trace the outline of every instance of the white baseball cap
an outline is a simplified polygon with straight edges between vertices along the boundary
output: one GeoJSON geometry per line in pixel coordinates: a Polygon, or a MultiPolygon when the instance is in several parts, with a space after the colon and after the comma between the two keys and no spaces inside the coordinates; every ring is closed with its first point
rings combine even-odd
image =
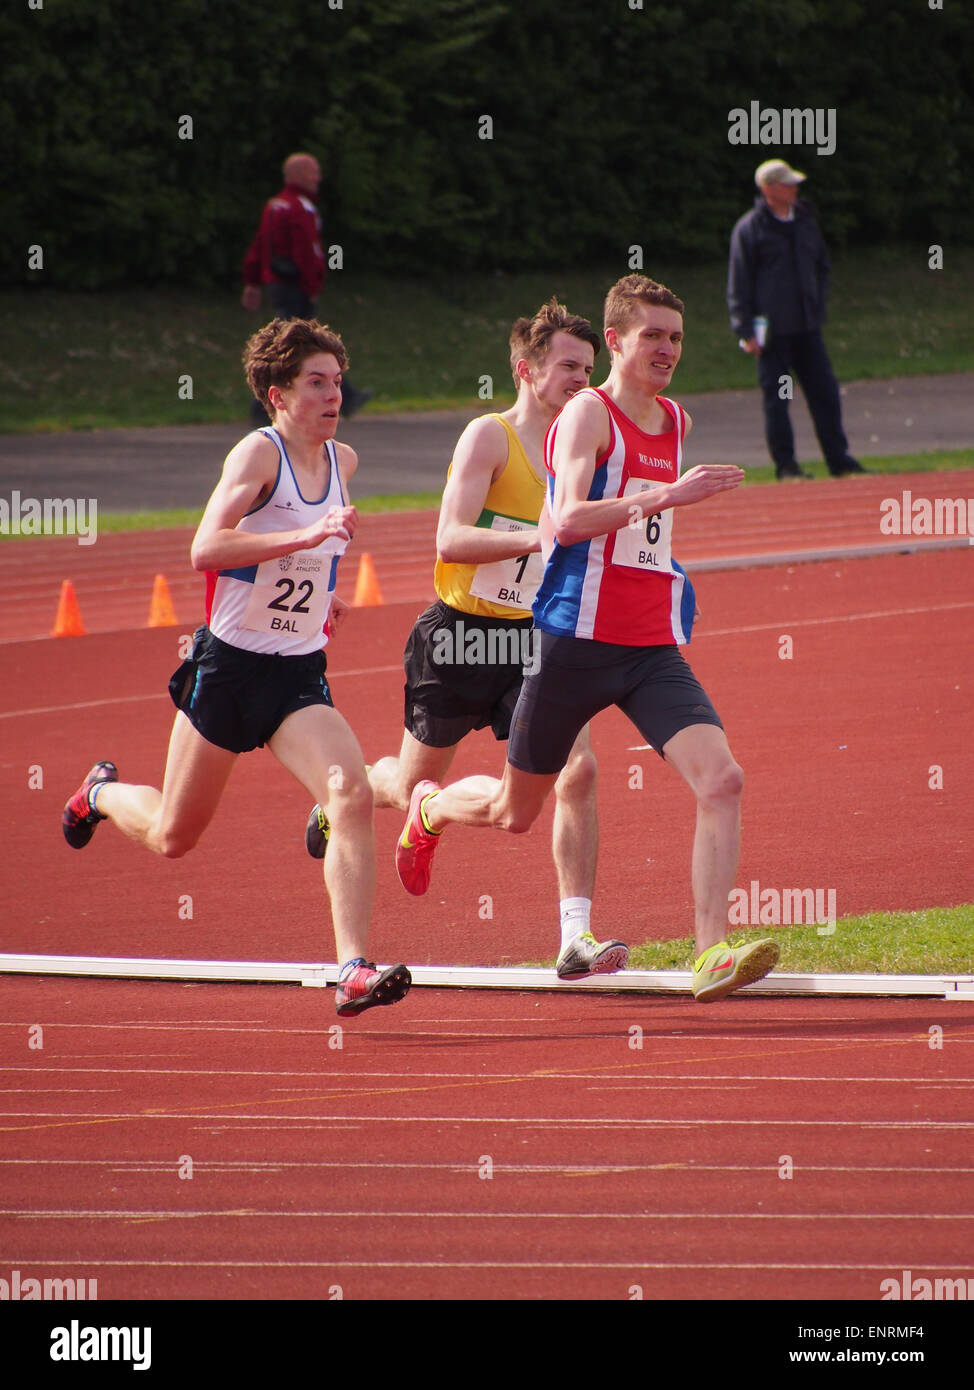
{"type": "Polygon", "coordinates": [[[806,175],[794,169],[786,162],[780,159],[767,160],[759,166],[755,173],[755,182],[758,187],[775,183],[789,185],[796,185],[806,181],[806,175]]]}

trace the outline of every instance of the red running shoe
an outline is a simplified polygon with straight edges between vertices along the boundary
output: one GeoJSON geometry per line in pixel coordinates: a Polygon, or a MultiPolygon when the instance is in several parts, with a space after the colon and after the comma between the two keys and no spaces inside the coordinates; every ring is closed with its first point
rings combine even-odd
{"type": "Polygon", "coordinates": [[[411,794],[407,821],[396,847],[396,867],[400,880],[408,893],[418,896],[425,894],[430,884],[432,858],[442,833],[429,831],[423,821],[421,810],[423,802],[432,794],[440,790],[439,784],[430,780],[424,780],[417,783],[411,794]]]}
{"type": "Polygon", "coordinates": [[[117,767],[109,761],[103,761],[95,764],[81,785],[64,807],[62,815],[62,828],[65,839],[71,848],[80,849],[88,844],[98,823],[107,817],[91,809],[89,798],[90,791],[95,785],[118,781],[117,767]]]}
{"type": "Polygon", "coordinates": [[[373,963],[362,962],[354,967],[338,984],[336,992],[336,1011],[341,1016],[353,1016],[377,1005],[390,1005],[400,1001],[409,991],[412,981],[410,973],[404,963],[389,967],[380,972],[373,963]]]}

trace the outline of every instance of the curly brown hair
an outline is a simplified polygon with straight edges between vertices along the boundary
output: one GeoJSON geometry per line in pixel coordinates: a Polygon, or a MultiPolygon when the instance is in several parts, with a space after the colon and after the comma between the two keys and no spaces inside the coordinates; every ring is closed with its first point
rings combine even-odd
{"type": "Polygon", "coordinates": [[[314,320],[276,318],[252,335],[245,347],[242,358],[248,386],[270,415],[274,413],[267,399],[270,386],[289,387],[298,375],[305,360],[321,352],[330,353],[335,357],[342,372],[347,372],[349,357],[341,337],[326,325],[314,320]]]}
{"type": "Polygon", "coordinates": [[[519,387],[519,379],[516,372],[516,363],[523,358],[536,365],[542,361],[548,352],[552,336],[559,331],[564,331],[590,344],[597,357],[602,341],[587,319],[571,313],[553,297],[531,318],[521,317],[513,324],[510,336],[510,364],[515,385],[519,387]]]}
{"type": "Polygon", "coordinates": [[[630,274],[617,281],[608,292],[604,308],[604,329],[613,328],[618,332],[623,332],[631,325],[637,304],[663,306],[683,315],[684,303],[673,292],[658,282],[640,274],[630,274]]]}

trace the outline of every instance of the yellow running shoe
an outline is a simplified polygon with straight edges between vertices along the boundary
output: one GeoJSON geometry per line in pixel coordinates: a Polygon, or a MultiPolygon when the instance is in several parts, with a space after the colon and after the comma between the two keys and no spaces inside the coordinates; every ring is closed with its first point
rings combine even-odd
{"type": "Polygon", "coordinates": [[[705,950],[693,965],[692,992],[697,1002],[713,1002],[747,984],[752,983],[766,976],[776,965],[780,952],[778,944],[771,939],[764,939],[733,949],[725,940],[705,950]]]}

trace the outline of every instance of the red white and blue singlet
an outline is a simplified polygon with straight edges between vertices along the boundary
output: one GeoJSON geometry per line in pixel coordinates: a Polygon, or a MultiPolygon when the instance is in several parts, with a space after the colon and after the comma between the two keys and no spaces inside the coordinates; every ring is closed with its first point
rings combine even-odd
{"type": "MultiPolygon", "coordinates": [[[[537,628],[549,633],[629,646],[675,645],[689,643],[695,608],[692,584],[671,554],[672,507],[624,526],[616,531],[567,546],[555,542],[532,610],[537,628]]],[[[600,388],[584,388],[603,402],[609,414],[611,435],[608,449],[598,460],[587,499],[592,501],[633,496],[679,478],[687,419],[681,405],[662,396],[656,398],[672,419],[673,429],[655,436],[642,431],[600,388]]],[[[547,505],[552,508],[555,481],[552,463],[560,416],[553,422],[546,437],[547,505]]]]}
{"type": "MultiPolygon", "coordinates": [[[[339,537],[329,537],[314,549],[300,550],[250,566],[207,573],[207,622],[211,633],[228,644],[257,653],[297,656],[320,651],[327,641],[325,627],[336,583],[338,562],[349,542],[339,537]]],[[[330,467],[328,487],[322,499],[308,500],[302,496],[282,438],[272,426],[259,431],[276,444],[279,454],[277,477],[269,497],[242,518],[235,529],[255,534],[266,534],[310,525],[330,509],[347,505],[341,482],[335,446],[330,440],[324,444],[330,467]]]]}

